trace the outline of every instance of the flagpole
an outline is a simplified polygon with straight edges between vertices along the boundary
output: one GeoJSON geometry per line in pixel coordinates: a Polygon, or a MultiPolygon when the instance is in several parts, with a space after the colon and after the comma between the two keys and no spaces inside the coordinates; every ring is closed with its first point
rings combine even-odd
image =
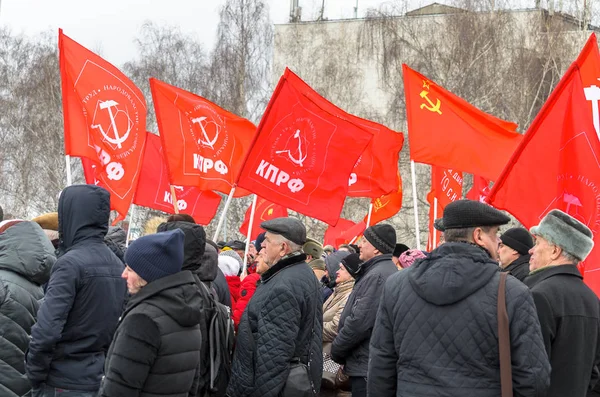
{"type": "Polygon", "coordinates": [[[173,185],[169,185],[170,187],[172,202],[175,214],[179,214],[178,203],[174,187],[173,185]]]}
{"type": "Polygon", "coordinates": [[[349,245],[354,243],[358,237],[359,236],[357,236],[353,237],[353,238],[349,243],[349,245]]]}
{"type": "Polygon", "coordinates": [[[371,200],[369,207],[366,226],[368,228],[370,225],[372,213],[373,208],[373,204],[371,200]]]}
{"type": "Polygon", "coordinates": [[[217,228],[215,232],[213,237],[213,241],[216,242],[224,222],[225,218],[227,212],[235,191],[235,186],[234,184],[230,191],[229,195],[227,199],[218,223],[217,228]]]}
{"type": "MultiPolygon", "coordinates": [[[[432,224],[433,228],[432,233],[433,238],[432,247],[433,249],[437,248],[437,230],[434,225],[435,224],[432,224]]],[[[438,202],[437,197],[434,197],[434,204],[433,202],[434,208],[433,210],[434,216],[433,215],[434,223],[438,216],[437,212],[438,206],[438,202]]]]}
{"type": "Polygon", "coordinates": [[[411,170],[412,182],[413,198],[414,212],[415,222],[416,242],[416,246],[419,251],[421,249],[420,244],[420,234],[419,225],[418,210],[418,206],[416,186],[416,179],[415,164],[414,160],[411,160],[411,170]]]}
{"type": "Polygon", "coordinates": [[[67,180],[67,186],[71,186],[72,184],[72,175],[71,168],[70,155],[65,155],[66,168],[67,180]]]}
{"type": "Polygon", "coordinates": [[[134,204],[132,204],[132,206],[130,214],[129,224],[126,241],[126,245],[124,246],[128,247],[130,239],[131,239],[131,232],[133,224],[134,217],[136,209],[136,205],[134,204]]]}
{"type": "Polygon", "coordinates": [[[253,224],[253,223],[257,201],[257,195],[255,194],[253,199],[250,216],[246,242],[244,259],[243,266],[242,274],[246,273],[247,265],[247,261],[249,249],[249,247],[251,239],[251,235],[253,224]]]}

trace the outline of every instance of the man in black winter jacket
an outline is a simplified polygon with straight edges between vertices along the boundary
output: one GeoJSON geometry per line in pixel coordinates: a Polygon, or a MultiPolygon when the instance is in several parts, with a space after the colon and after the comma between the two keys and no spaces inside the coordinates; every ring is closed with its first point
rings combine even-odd
{"type": "Polygon", "coordinates": [[[38,312],[38,323],[33,326],[26,366],[27,375],[33,387],[33,397],[54,396],[56,389],[76,392],[80,396],[95,396],[98,391],[103,373],[105,354],[109,347],[121,313],[126,293],[126,282],[120,277],[125,266],[106,245],[103,240],[107,232],[110,212],[110,194],[105,189],[92,185],[75,185],[62,190],[58,208],[60,242],[57,261],[53,268],[47,287],[44,301],[38,312]]]}
{"type": "MultiPolygon", "coordinates": [[[[445,207],[443,219],[445,243],[407,269],[391,277],[385,285],[371,341],[368,386],[370,396],[385,397],[399,396],[406,397],[462,397],[466,396],[498,397],[501,393],[498,335],[497,304],[500,275],[497,263],[498,233],[499,226],[508,223],[510,219],[499,211],[483,203],[467,200],[458,200],[445,207]]],[[[515,397],[544,397],[549,384],[550,367],[532,297],[526,286],[510,275],[506,279],[506,307],[509,319],[513,390],[515,397]]]]}
{"type": "Polygon", "coordinates": [[[589,228],[571,216],[559,210],[552,210],[544,217],[539,225],[530,229],[536,240],[535,245],[531,250],[530,268],[531,272],[525,282],[531,289],[539,317],[545,348],[548,354],[552,368],[550,388],[546,397],[584,397],[598,380],[598,367],[600,363],[600,328],[599,319],[600,305],[597,296],[583,281],[577,265],[580,261],[584,261],[594,246],[593,235],[589,228]]]}
{"type": "Polygon", "coordinates": [[[529,260],[530,258],[529,251],[533,246],[533,239],[529,232],[525,229],[520,227],[517,227],[506,230],[500,237],[501,241],[498,248],[498,256],[500,266],[503,272],[507,272],[519,280],[523,282],[525,278],[529,275],[529,260]]]}
{"type": "Polygon", "coordinates": [[[263,244],[265,264],[270,268],[262,274],[254,294],[242,316],[239,326],[231,378],[227,392],[229,397],[276,397],[282,395],[292,366],[308,365],[308,379],[301,379],[299,383],[314,395],[319,392],[323,368],[322,345],[322,303],[319,283],[309,266],[305,263],[306,256],[302,251],[302,246],[306,240],[306,231],[304,225],[296,218],[278,218],[261,223],[261,227],[267,231],[263,244]]]}
{"type": "Polygon", "coordinates": [[[384,284],[386,279],[398,271],[392,260],[392,256],[396,243],[396,233],[392,226],[385,224],[379,224],[365,229],[364,236],[359,245],[361,265],[357,271],[355,284],[341,315],[339,323],[339,331],[332,344],[331,355],[333,360],[344,365],[344,372],[350,377],[353,397],[367,397],[367,376],[369,353],[369,342],[375,321],[376,308],[379,303],[384,284]]]}

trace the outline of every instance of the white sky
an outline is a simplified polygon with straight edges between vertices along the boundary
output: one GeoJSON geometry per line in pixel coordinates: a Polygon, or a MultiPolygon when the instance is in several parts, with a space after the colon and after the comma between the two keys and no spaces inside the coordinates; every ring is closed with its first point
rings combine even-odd
{"type": "MultiPolygon", "coordinates": [[[[133,41],[145,21],[177,26],[185,33],[199,35],[208,51],[212,46],[218,23],[218,10],[225,0],[37,0],[0,0],[0,26],[12,28],[13,33],[32,35],[46,31],[57,32],[59,27],[69,36],[88,48],[101,54],[105,59],[118,66],[134,58],[136,49],[133,41]]],[[[325,0],[325,17],[331,19],[348,18],[352,17],[356,0],[325,0]]],[[[271,18],[274,23],[286,23],[289,17],[290,0],[266,0],[270,7],[271,18]]],[[[303,20],[313,20],[318,13],[322,0],[300,0],[303,20]]],[[[359,16],[364,16],[365,10],[390,1],[378,0],[358,0],[359,16]]]]}

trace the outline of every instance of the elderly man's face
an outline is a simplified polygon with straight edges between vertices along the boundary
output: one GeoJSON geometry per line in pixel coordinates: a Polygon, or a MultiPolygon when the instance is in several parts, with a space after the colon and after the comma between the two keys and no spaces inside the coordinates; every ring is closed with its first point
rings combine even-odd
{"type": "Polygon", "coordinates": [[[498,234],[499,230],[499,226],[495,226],[490,228],[487,232],[481,228],[477,228],[474,232],[474,242],[479,245],[485,248],[489,252],[492,259],[498,261],[498,248],[500,241],[498,234]]]}
{"type": "Polygon", "coordinates": [[[534,236],[535,240],[534,246],[530,249],[529,253],[531,256],[529,263],[530,263],[529,270],[533,271],[549,265],[550,265],[557,256],[557,247],[549,242],[541,236],[534,236]]]}
{"type": "Polygon", "coordinates": [[[510,247],[505,245],[501,241],[499,244],[498,251],[499,263],[502,268],[506,268],[508,266],[519,257],[519,253],[515,250],[510,247]]]}
{"type": "Polygon", "coordinates": [[[266,264],[270,267],[274,265],[279,259],[285,255],[285,244],[281,242],[280,236],[273,234],[269,232],[266,232],[265,238],[262,244],[262,246],[265,250],[263,258],[266,264]]]}
{"type": "Polygon", "coordinates": [[[367,239],[363,237],[359,243],[359,248],[360,252],[359,256],[360,260],[365,261],[369,260],[376,256],[379,252],[367,239]]]}

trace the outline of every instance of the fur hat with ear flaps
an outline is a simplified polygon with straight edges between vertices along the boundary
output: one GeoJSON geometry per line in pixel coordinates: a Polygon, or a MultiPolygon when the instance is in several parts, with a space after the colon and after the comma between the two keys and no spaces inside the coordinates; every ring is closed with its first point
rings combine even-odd
{"type": "Polygon", "coordinates": [[[555,209],[549,212],[542,220],[539,225],[535,226],[530,229],[531,234],[535,236],[540,236],[552,243],[562,248],[563,250],[582,261],[584,261],[593,248],[594,244],[592,232],[587,226],[564,212],[555,209]]]}

